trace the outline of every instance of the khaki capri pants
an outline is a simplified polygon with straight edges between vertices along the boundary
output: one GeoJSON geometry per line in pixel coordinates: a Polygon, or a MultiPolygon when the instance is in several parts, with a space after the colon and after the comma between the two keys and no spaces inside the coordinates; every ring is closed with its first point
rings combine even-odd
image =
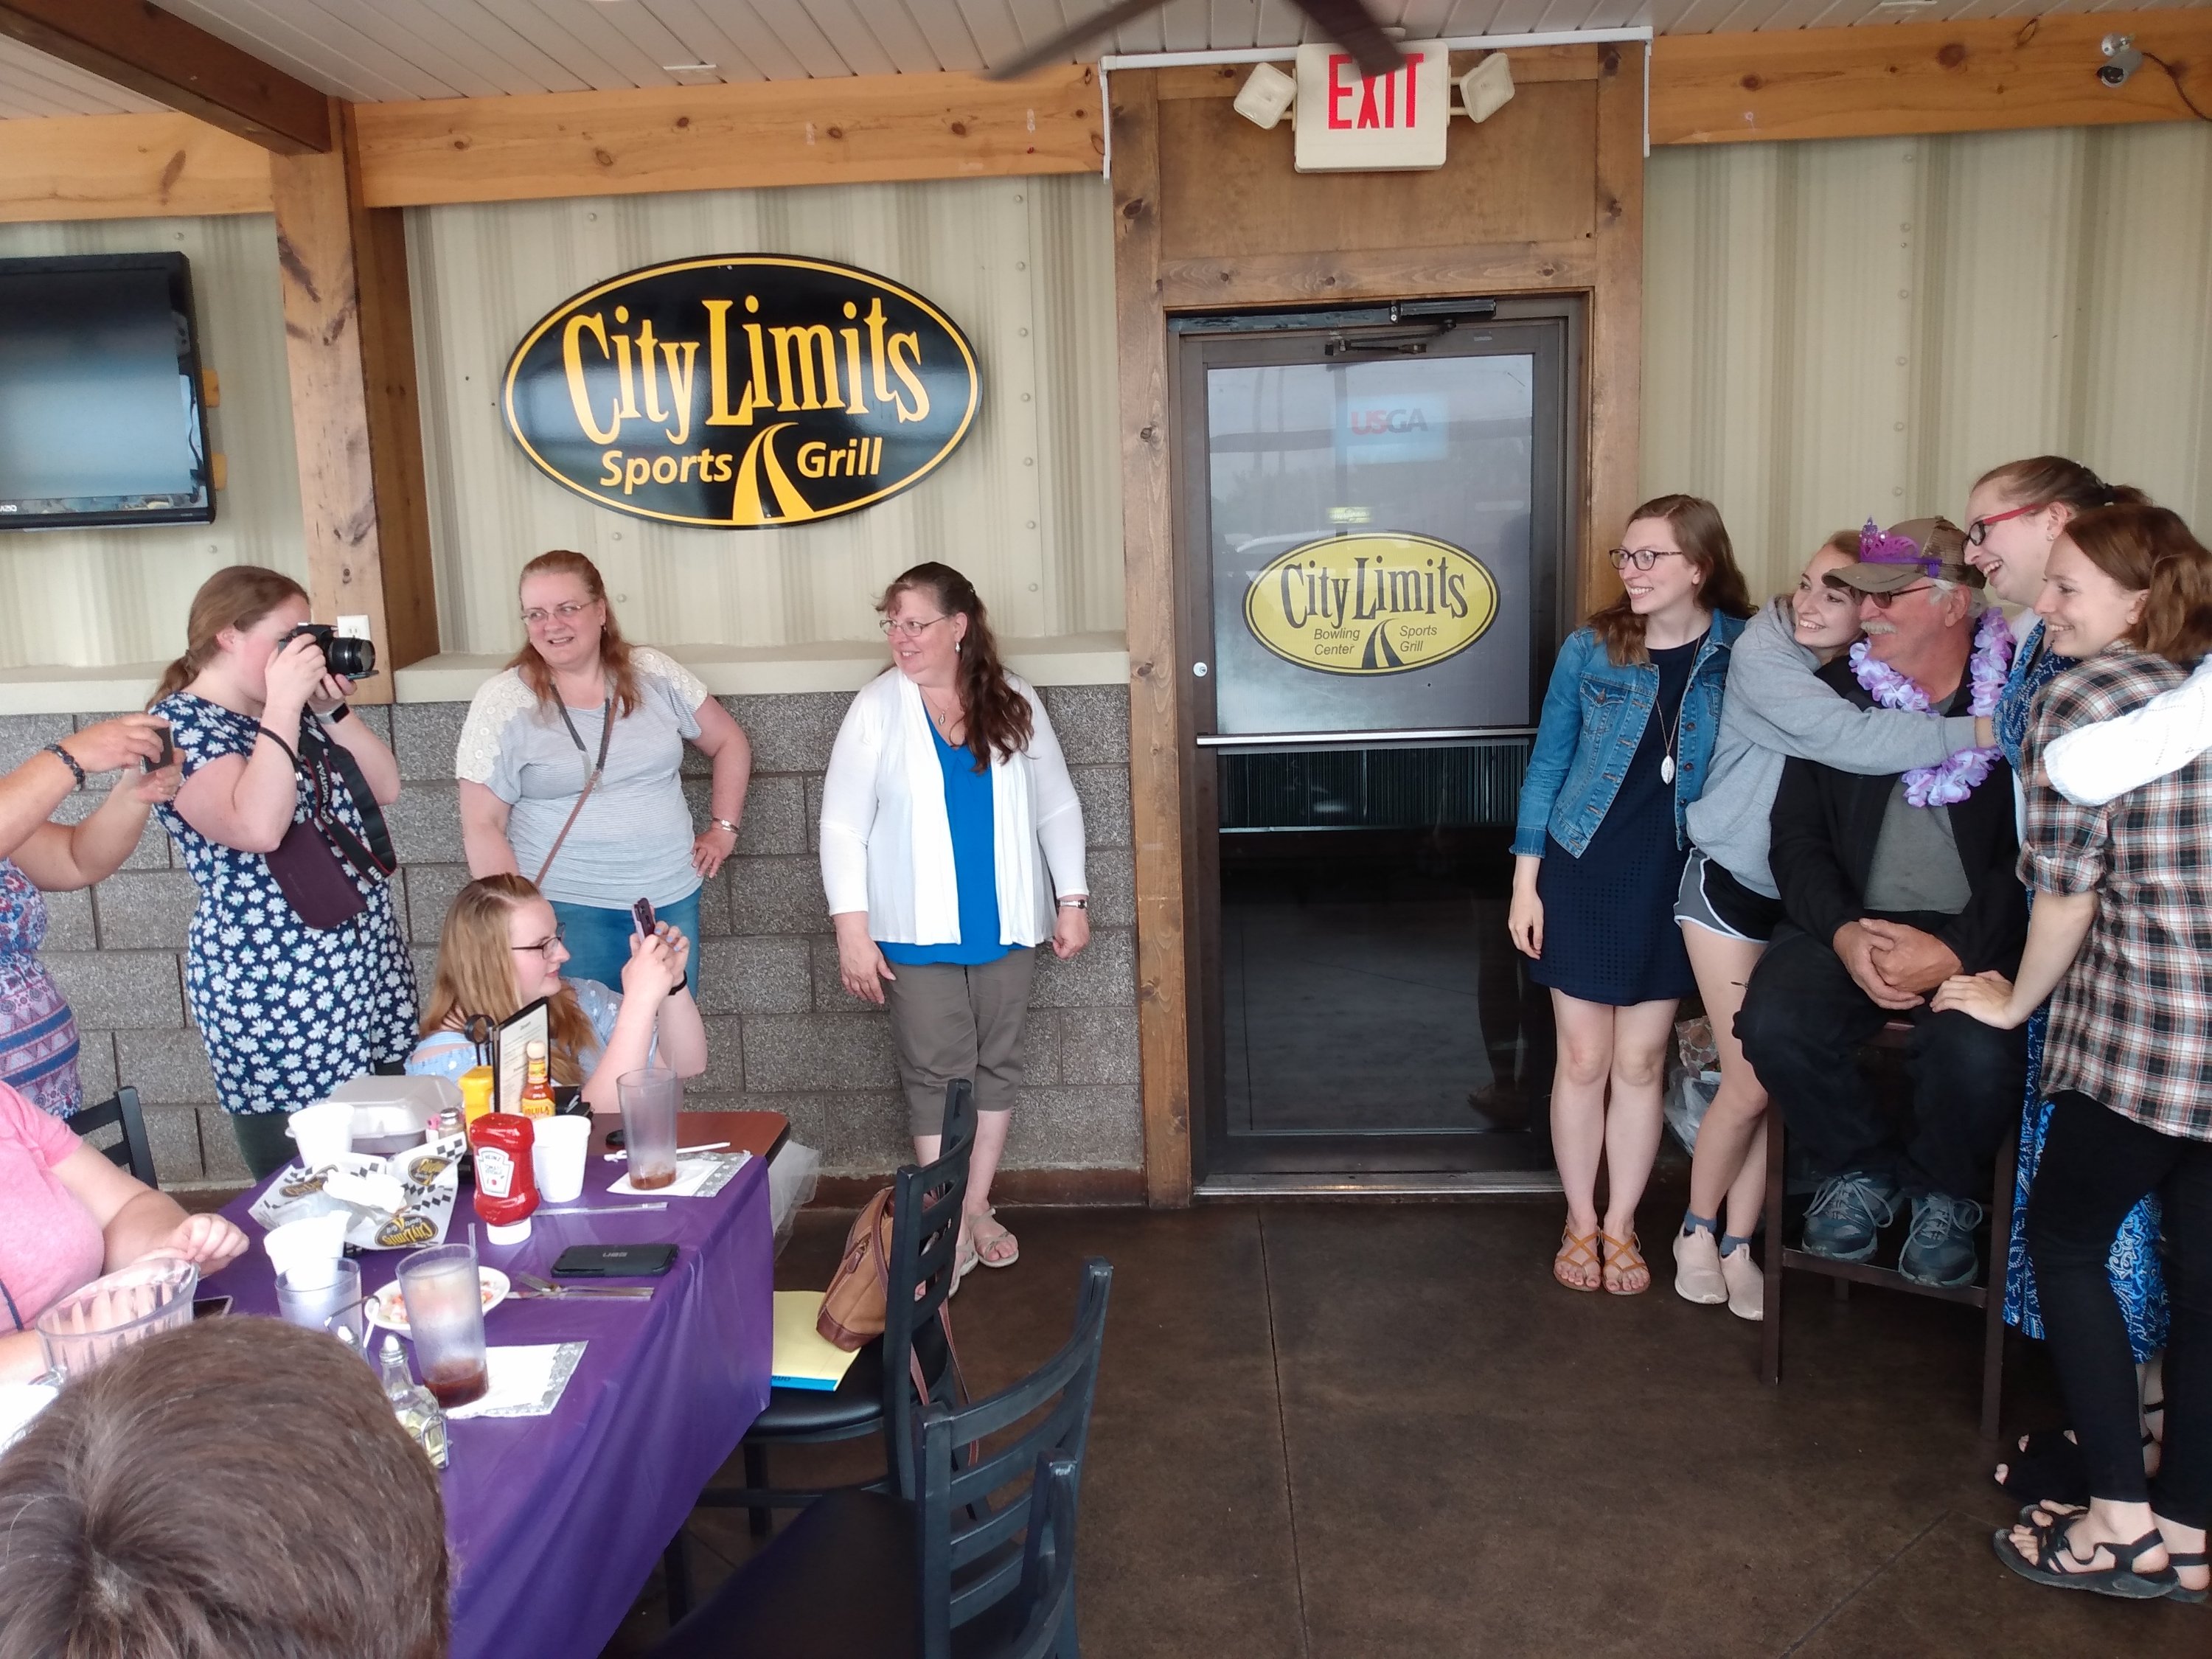
{"type": "Polygon", "coordinates": [[[971,1079],[977,1111],[1010,1111],[1023,1079],[1021,1039],[1036,953],[1033,948],[1017,948],[994,962],[972,966],[954,963],[890,964],[896,978],[884,984],[901,1085],[908,1103],[911,1135],[917,1139],[941,1135],[946,1085],[957,1079],[971,1079]]]}

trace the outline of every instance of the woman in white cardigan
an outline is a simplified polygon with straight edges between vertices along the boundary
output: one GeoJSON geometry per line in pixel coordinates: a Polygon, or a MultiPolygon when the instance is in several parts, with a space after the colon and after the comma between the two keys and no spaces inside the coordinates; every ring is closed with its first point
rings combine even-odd
{"type": "Polygon", "coordinates": [[[1012,1266],[1019,1243],[994,1218],[988,1197],[1022,1076],[1020,1046],[1036,945],[1048,940],[1060,957],[1073,957],[1090,940],[1081,807],[1046,711],[1033,689],[1002,667],[981,598],[961,573],[933,561],[910,568],[891,583],[878,605],[895,665],[857,694],[837,734],[824,785],[819,853],[846,990],[888,1008],[918,1162],[938,1156],[945,1086],[956,1078],[973,1080],[979,1120],[965,1203],[960,1265],[1012,1266]]]}

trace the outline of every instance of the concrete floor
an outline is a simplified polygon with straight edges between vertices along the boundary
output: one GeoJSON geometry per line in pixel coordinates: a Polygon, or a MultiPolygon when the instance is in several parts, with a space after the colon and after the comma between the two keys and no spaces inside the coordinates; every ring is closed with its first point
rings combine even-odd
{"type": "MultiPolygon", "coordinates": [[[[1991,1558],[1987,1535],[2014,1507],[1988,1478],[1992,1453],[1976,1436],[1978,1314],[1875,1291],[1836,1305],[1825,1284],[1794,1278],[1787,1297],[1792,1369],[1779,1391],[1756,1379],[1758,1328],[1674,1297],[1662,1255],[1654,1291],[1634,1299],[1570,1293],[1550,1281],[1557,1200],[1446,1204],[1212,1206],[1176,1214],[1106,1210],[1006,1212],[1024,1243],[1016,1268],[973,1274],[953,1306],[972,1385],[996,1388],[1046,1357],[1067,1332],[1079,1260],[1101,1254],[1117,1268],[1083,1502],[1079,1577],[1083,1643],[1094,1659],[1333,1659],[1457,1655],[1729,1658],[1733,1656],[2203,1655],[2212,1652],[2212,1611],[2174,1603],[2126,1604],[2024,1584],[1991,1558]]],[[[808,1214],[779,1265],[780,1286],[825,1284],[848,1218],[808,1214]]],[[[709,1585],[747,1552],[742,1516],[702,1512],[694,1525],[696,1571],[709,1585]]],[[[2006,1413],[2015,1430],[2057,1420],[2037,1354],[2019,1349],[2006,1413]]],[[[664,1623],[657,1585],[649,1587],[608,1658],[642,1652],[664,1623]]],[[[1661,1190],[1646,1204],[1646,1236],[1662,1238],[1680,1194],[1661,1190]]],[[[797,1480],[835,1466],[781,1457],[778,1478],[797,1480]]]]}

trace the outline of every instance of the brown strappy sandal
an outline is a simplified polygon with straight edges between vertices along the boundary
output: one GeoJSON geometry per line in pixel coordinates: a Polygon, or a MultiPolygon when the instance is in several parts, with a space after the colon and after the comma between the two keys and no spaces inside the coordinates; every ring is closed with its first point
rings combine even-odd
{"type": "Polygon", "coordinates": [[[1633,1231],[1626,1242],[1600,1231],[1599,1237],[1607,1247],[1601,1270],[1605,1280],[1603,1288],[1609,1294],[1619,1296],[1640,1294],[1650,1288],[1650,1275],[1649,1265],[1640,1250],[1640,1240],[1633,1231]],[[1646,1275],[1644,1283],[1632,1289],[1624,1289],[1613,1281],[1613,1274],[1625,1275],[1638,1267],[1643,1268],[1646,1275]]]}
{"type": "Polygon", "coordinates": [[[1594,1247],[1600,1235],[1575,1236],[1569,1231],[1563,1231],[1561,1243],[1554,1259],[1553,1272],[1555,1279],[1566,1288],[1583,1292],[1595,1292],[1601,1286],[1584,1281],[1581,1275],[1587,1268],[1598,1267],[1601,1278],[1602,1266],[1594,1247]]]}

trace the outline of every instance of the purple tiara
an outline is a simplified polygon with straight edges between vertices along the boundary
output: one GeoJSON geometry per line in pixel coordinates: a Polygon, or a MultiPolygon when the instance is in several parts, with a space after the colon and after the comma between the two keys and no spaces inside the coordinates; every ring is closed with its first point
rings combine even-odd
{"type": "Polygon", "coordinates": [[[1938,573],[1942,561],[1924,556],[1919,546],[1908,537],[1885,533],[1870,518],[1860,532],[1860,562],[1868,563],[1906,564],[1916,566],[1930,574],[1938,573]]]}

